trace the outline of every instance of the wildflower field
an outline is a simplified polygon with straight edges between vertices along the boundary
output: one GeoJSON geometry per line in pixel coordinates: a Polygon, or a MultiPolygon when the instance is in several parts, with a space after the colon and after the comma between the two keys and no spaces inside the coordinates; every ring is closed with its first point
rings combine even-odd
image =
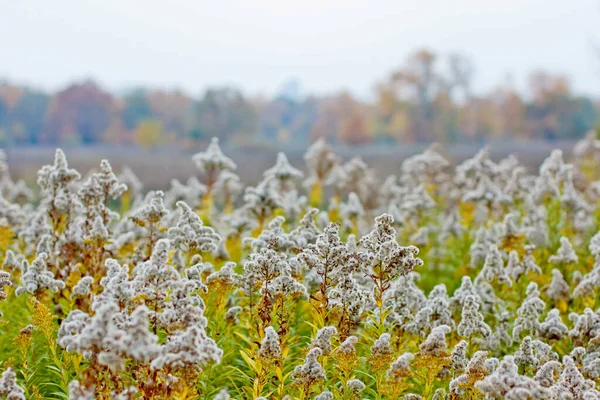
{"type": "Polygon", "coordinates": [[[54,164],[40,168],[36,188],[11,179],[4,155],[0,155],[0,398],[11,399],[412,399],[525,399],[600,400],[600,141],[593,132],[575,146],[572,159],[555,150],[536,171],[525,169],[515,157],[491,161],[486,148],[460,165],[452,166],[437,145],[405,160],[397,174],[383,179],[358,157],[344,162],[322,141],[315,142],[305,154],[305,166],[292,166],[282,152],[257,185],[244,185],[236,174],[238,166],[220,150],[217,139],[191,159],[199,173],[184,183],[174,180],[167,192],[146,189],[130,169],[115,173],[107,160],[85,176],[70,168],[64,153],[57,149],[54,164]]]}

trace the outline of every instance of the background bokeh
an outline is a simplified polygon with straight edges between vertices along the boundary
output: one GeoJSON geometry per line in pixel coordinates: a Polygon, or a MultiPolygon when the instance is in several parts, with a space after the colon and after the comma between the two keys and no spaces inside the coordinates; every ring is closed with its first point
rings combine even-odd
{"type": "MultiPolygon", "coordinates": [[[[63,146],[75,166],[84,170],[106,156],[118,165],[126,162],[160,186],[168,183],[159,176],[185,176],[194,166],[184,158],[172,156],[202,150],[211,137],[219,137],[222,146],[238,158],[254,160],[256,172],[274,161],[277,150],[284,149],[294,160],[317,138],[325,137],[340,153],[374,159],[382,169],[394,170],[406,155],[415,153],[433,141],[443,143],[449,158],[462,159],[489,142],[498,155],[525,154],[527,163],[534,166],[554,146],[567,148],[599,124],[600,116],[600,2],[593,0],[564,1],[558,0],[509,0],[501,2],[423,0],[419,1],[234,1],[213,2],[136,0],[124,1],[25,0],[0,3],[0,146],[6,150],[15,175],[24,177],[52,159],[54,147],[63,146]]],[[[246,178],[257,176],[250,167],[246,178]]]]}

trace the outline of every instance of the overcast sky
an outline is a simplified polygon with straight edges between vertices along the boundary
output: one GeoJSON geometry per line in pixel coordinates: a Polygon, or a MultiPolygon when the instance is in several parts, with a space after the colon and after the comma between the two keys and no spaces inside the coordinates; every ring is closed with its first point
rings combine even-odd
{"type": "Polygon", "coordinates": [[[233,0],[0,0],[0,77],[49,89],[61,88],[74,79],[92,77],[111,90],[118,90],[140,84],[158,87],[178,87],[195,95],[208,86],[232,84],[251,94],[273,94],[287,79],[296,78],[301,81],[303,91],[321,94],[346,89],[359,96],[370,96],[375,82],[382,79],[414,49],[425,46],[442,53],[459,51],[470,56],[476,65],[475,88],[479,91],[488,90],[512,75],[519,87],[523,87],[527,73],[539,68],[567,74],[578,91],[600,96],[600,56],[594,53],[594,43],[600,44],[600,0],[233,0]]]}

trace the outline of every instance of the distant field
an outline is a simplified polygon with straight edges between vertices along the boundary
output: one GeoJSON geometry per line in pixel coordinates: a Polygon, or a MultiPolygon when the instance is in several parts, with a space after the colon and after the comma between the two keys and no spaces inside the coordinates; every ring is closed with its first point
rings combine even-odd
{"type": "MultiPolygon", "coordinates": [[[[129,166],[149,188],[167,188],[171,179],[184,180],[198,173],[191,159],[194,153],[203,149],[187,150],[163,149],[151,151],[134,148],[95,146],[91,147],[72,147],[64,148],[71,166],[77,169],[83,174],[98,165],[101,159],[107,158],[117,172],[125,165],[129,166]]],[[[245,183],[253,183],[259,179],[263,171],[273,165],[278,151],[284,151],[293,165],[302,169],[304,165],[302,157],[306,149],[301,148],[280,148],[232,147],[224,145],[222,150],[238,164],[237,172],[245,183]]],[[[401,164],[406,158],[421,151],[428,146],[422,144],[379,146],[368,145],[353,147],[336,147],[334,151],[346,160],[354,156],[360,156],[382,177],[398,172],[401,164]]],[[[489,145],[492,158],[496,160],[514,154],[526,165],[535,169],[554,148],[562,149],[569,157],[575,142],[564,142],[526,142],[494,143],[489,145]]],[[[8,156],[12,177],[30,180],[35,178],[36,172],[41,166],[52,162],[55,148],[50,147],[18,147],[5,150],[8,156]]],[[[456,164],[472,156],[482,147],[478,144],[454,144],[444,146],[443,151],[446,157],[456,164]]]]}

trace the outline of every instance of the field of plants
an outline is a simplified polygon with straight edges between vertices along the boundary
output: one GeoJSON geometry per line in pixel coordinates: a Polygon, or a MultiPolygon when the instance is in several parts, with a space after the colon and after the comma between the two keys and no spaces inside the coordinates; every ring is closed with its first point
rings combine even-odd
{"type": "Polygon", "coordinates": [[[129,168],[115,173],[107,160],[85,176],[70,167],[64,153],[57,149],[54,162],[39,169],[36,188],[11,178],[5,156],[0,154],[0,399],[292,399],[438,399],[515,399],[598,400],[600,396],[600,142],[592,132],[575,146],[571,160],[559,150],[552,151],[536,172],[527,168],[514,156],[492,161],[487,148],[458,165],[451,165],[438,145],[405,159],[397,174],[383,178],[358,157],[343,161],[324,141],[315,141],[304,156],[305,166],[292,166],[283,153],[255,186],[246,186],[235,172],[247,168],[223,154],[216,138],[205,151],[192,156],[199,173],[185,182],[173,180],[168,191],[147,189],[129,168]]]}

